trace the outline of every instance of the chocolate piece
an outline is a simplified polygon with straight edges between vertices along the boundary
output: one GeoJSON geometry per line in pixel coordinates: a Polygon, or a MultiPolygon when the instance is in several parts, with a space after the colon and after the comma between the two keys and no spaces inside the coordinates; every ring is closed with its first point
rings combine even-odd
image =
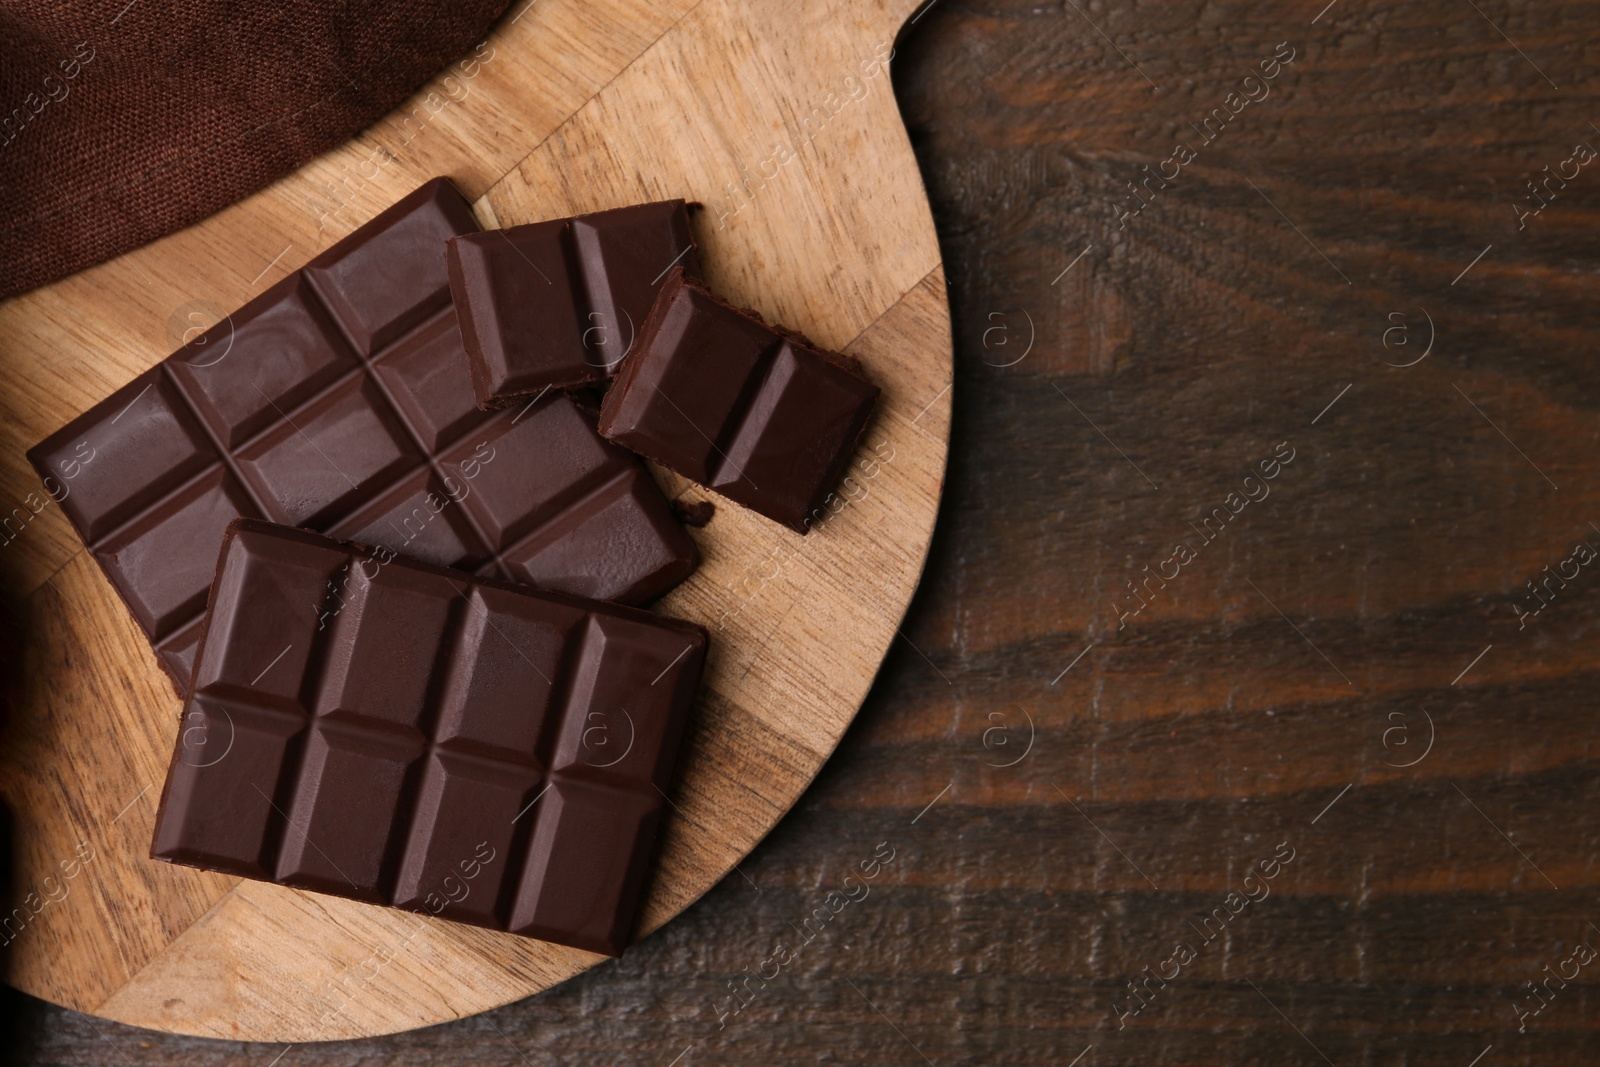
{"type": "Polygon", "coordinates": [[[686,502],[675,500],[672,503],[674,513],[685,526],[696,528],[703,528],[710,522],[715,512],[715,505],[709,500],[686,502]]]}
{"type": "Polygon", "coordinates": [[[695,547],[638,460],[596,435],[593,417],[559,394],[492,416],[476,410],[445,276],[444,237],[476,229],[469,204],[446,179],[425,185],[31,450],[28,457],[40,474],[67,488],[59,502],[152,643],[181,696],[186,690],[213,560],[225,526],[237,516],[264,518],[375,543],[422,559],[585,596],[642,604],[660,595],[694,570],[695,547]]]}
{"type": "Polygon", "coordinates": [[[684,200],[670,200],[456,237],[448,242],[449,277],[479,407],[503,405],[550,387],[564,387],[602,381],[614,372],[629,350],[669,269],[680,264],[694,271],[696,253],[684,200]]]}
{"type": "Polygon", "coordinates": [[[646,612],[487,580],[280,526],[245,519],[230,526],[223,544],[188,703],[158,812],[151,855],[158,859],[403,908],[616,956],[630,940],[682,733],[702,672],[708,636],[702,627],[646,612]]]}
{"type": "Polygon", "coordinates": [[[855,359],[818,349],[800,334],[766,325],[756,313],[734,308],[676,270],[664,286],[641,332],[638,345],[605,399],[600,416],[601,434],[803,534],[843,469],[870,415],[880,390],[865,379],[855,359]]]}

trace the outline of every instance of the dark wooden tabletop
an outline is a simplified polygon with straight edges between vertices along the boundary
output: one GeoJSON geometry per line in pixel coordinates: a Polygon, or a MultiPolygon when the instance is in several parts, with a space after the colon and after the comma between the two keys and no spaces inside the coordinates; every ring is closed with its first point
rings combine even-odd
{"type": "Polygon", "coordinates": [[[1107,3],[936,0],[900,42],[894,84],[922,162],[944,246],[957,332],[954,440],[939,530],[920,595],[859,719],[811,791],[736,873],[658,935],[556,990],[481,1016],[403,1036],[287,1049],[163,1036],[100,1022],[11,994],[11,1056],[21,1064],[764,1064],[1308,1064],[1467,1067],[1600,1063],[1600,782],[1595,665],[1600,658],[1600,105],[1600,2],[1487,0],[1107,3]],[[827,892],[875,851],[884,864],[866,897],[829,910],[827,892]]]}

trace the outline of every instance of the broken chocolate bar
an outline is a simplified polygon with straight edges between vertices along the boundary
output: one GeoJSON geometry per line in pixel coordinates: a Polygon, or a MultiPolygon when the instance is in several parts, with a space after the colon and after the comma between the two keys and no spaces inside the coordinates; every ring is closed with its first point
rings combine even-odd
{"type": "Polygon", "coordinates": [[[627,355],[669,269],[680,264],[693,271],[696,252],[684,200],[670,200],[456,237],[448,242],[449,277],[479,407],[502,406],[550,387],[568,387],[606,380],[627,355]]]}
{"type": "Polygon", "coordinates": [[[237,516],[264,518],[374,543],[421,559],[585,596],[644,604],[687,577],[697,561],[694,545],[637,459],[597,436],[592,415],[559,393],[491,416],[476,410],[446,277],[445,238],[478,229],[468,203],[447,179],[423,186],[28,452],[38,473],[56,481],[71,464],[73,482],[61,506],[152,643],[181,696],[186,688],[215,553],[227,524],[237,516]]]}
{"type": "Polygon", "coordinates": [[[698,687],[708,641],[703,627],[635,609],[542,592],[259,521],[233,522],[223,543],[188,700],[156,821],[153,858],[405,909],[617,956],[631,939],[682,733],[698,687]]]}
{"type": "Polygon", "coordinates": [[[820,350],[799,334],[766,325],[756,313],[734,308],[676,270],[665,283],[632,353],[602,404],[599,429],[604,436],[799,532],[806,532],[844,468],[872,412],[880,390],[864,378],[854,358],[820,350]]]}

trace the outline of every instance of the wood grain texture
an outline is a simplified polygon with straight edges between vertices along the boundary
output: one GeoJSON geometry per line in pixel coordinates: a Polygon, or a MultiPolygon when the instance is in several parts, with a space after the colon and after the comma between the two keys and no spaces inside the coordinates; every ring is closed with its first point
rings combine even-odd
{"type": "MultiPolygon", "coordinates": [[[[415,1034],[289,1050],[280,1067],[403,1063],[771,1065],[1352,1065],[1585,1067],[1600,1060],[1600,993],[1590,964],[1519,1031],[1514,1005],[1582,941],[1600,949],[1600,796],[1594,706],[1600,647],[1600,579],[1586,566],[1522,629],[1513,605],[1535,606],[1524,584],[1600,539],[1595,446],[1600,425],[1600,173],[1588,167],[1518,231],[1523,182],[1599,140],[1600,4],[1410,3],[959,3],[939,0],[899,44],[895,83],[939,225],[956,327],[955,423],[941,519],[922,587],[867,704],[810,791],[735,874],[626,957],[513,1006],[415,1034]],[[1125,230],[1112,207],[1283,40],[1298,56],[1125,230]],[[1162,561],[1283,440],[1297,457],[1122,630],[1114,597],[1162,561]],[[1130,980],[1155,967],[1283,841],[1297,856],[1140,1014],[1117,1024],[1130,980]],[[881,840],[896,859],[769,983],[748,978],[881,840]],[[750,987],[744,1008],[721,1024],[732,982],[750,987]]],[[[19,1010],[29,1063],[121,1063],[108,1038],[138,1067],[231,1061],[266,1066],[282,1049],[163,1038],[30,1003],[19,1010]]]]}
{"type": "MultiPolygon", "coordinates": [[[[506,225],[678,195],[707,204],[697,223],[713,284],[735,300],[857,356],[884,391],[881,406],[828,514],[803,538],[660,471],[673,497],[721,502],[697,536],[704,562],[692,579],[660,601],[660,610],[706,624],[713,636],[704,688],[685,749],[641,926],[648,933],[691,904],[744,857],[803,792],[856,714],[922,573],[942,482],[949,409],[950,325],[938,250],[915,160],[891,94],[886,62],[894,32],[912,5],[855,0],[747,5],[717,0],[663,7],[543,3],[518,8],[478,50],[358,142],[200,226],[91,272],[0,306],[0,333],[16,388],[5,397],[0,490],[27,497],[23,448],[168,352],[191,325],[210,322],[435,172],[458,177],[487,221],[506,225]]],[[[5,948],[9,981],[29,993],[109,1019],[179,1033],[263,1041],[322,1041],[406,1030],[479,1012],[551,986],[599,962],[593,954],[356,903],[172,867],[147,859],[156,799],[180,722],[148,648],[56,509],[26,509],[6,545],[5,576],[26,617],[22,668],[11,696],[14,727],[0,777],[18,822],[17,889],[35,895],[5,948]]]]}

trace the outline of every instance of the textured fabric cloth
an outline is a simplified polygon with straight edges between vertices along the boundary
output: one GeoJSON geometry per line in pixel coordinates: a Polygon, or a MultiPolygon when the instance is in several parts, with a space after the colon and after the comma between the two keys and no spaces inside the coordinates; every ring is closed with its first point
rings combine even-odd
{"type": "Polygon", "coordinates": [[[465,55],[507,5],[504,0],[0,0],[0,299],[125,253],[205,217],[268,184],[373,123],[449,62],[465,55]]]}

